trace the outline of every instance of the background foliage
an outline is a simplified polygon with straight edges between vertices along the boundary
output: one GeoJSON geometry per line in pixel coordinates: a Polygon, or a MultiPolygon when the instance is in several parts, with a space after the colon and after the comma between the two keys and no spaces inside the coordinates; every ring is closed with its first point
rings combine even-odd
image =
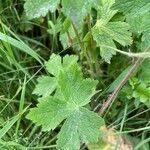
{"type": "MultiPolygon", "coordinates": [[[[113,132],[118,132],[121,137],[126,136],[127,141],[131,141],[131,144],[134,149],[149,150],[150,132],[150,110],[150,62],[149,58],[150,54],[144,52],[150,47],[150,0],[83,0],[77,1],[69,0],[25,0],[0,0],[0,105],[0,149],[4,150],[23,149],[56,149],[57,146],[62,149],[86,149],[87,147],[92,150],[96,149],[109,148],[113,148],[105,136],[107,132],[109,133],[108,137],[113,137],[113,139],[122,140],[115,136],[113,132]],[[138,68],[113,101],[105,112],[100,116],[96,115],[103,106],[104,102],[116,88],[128,72],[138,57],[144,57],[144,61],[138,68]],[[115,128],[109,132],[108,129],[100,128],[105,121],[106,128],[115,128]],[[75,138],[66,143],[63,138],[70,139],[71,135],[75,138]],[[78,125],[78,127],[75,131],[70,130],[70,126],[75,129],[78,125]],[[100,139],[96,146],[92,143],[100,139]],[[73,104],[78,99],[78,105],[73,104]],[[40,116],[40,114],[47,115],[47,117],[40,116]],[[49,114],[41,114],[47,111],[49,114]],[[53,116],[57,116],[56,120],[53,116]],[[79,111],[76,111],[77,107],[79,111]]],[[[116,140],[112,143],[116,145],[116,140]]]]}

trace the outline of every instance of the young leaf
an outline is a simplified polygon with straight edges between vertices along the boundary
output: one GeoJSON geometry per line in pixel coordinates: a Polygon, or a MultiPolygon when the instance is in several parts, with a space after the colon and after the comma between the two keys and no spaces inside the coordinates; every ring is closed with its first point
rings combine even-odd
{"type": "MultiPolygon", "coordinates": [[[[63,64],[59,65],[58,70],[60,69],[59,74],[57,70],[54,72],[53,68],[49,68],[50,72],[57,76],[58,83],[58,87],[53,97],[52,96],[44,97],[39,99],[39,103],[36,108],[32,108],[27,117],[38,125],[42,125],[43,131],[54,129],[64,120],[66,120],[62,128],[58,137],[58,147],[62,149],[70,149],[74,150],[79,149],[80,145],[80,141],[87,142],[97,142],[99,135],[99,127],[104,123],[103,119],[94,113],[90,111],[86,108],[83,107],[89,103],[91,98],[95,93],[97,81],[89,79],[83,79],[83,75],[80,68],[77,63],[72,64],[68,69],[67,64],[72,62],[71,56],[66,56],[63,60],[63,64]]],[[[59,56],[56,60],[58,61],[59,56]]],[[[54,61],[52,64],[54,65],[54,61]]]]}
{"type": "Polygon", "coordinates": [[[35,0],[26,0],[24,7],[27,15],[30,19],[39,17],[41,16],[45,16],[48,12],[49,11],[54,12],[56,9],[60,1],[61,0],[37,0],[39,1],[35,0]]]}

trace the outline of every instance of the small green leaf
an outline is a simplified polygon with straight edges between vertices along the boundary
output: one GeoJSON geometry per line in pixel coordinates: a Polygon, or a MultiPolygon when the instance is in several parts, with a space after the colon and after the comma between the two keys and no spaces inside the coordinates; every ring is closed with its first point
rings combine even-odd
{"type": "Polygon", "coordinates": [[[48,96],[56,89],[57,85],[57,79],[54,77],[44,76],[42,76],[37,79],[38,83],[35,88],[33,92],[33,94],[34,94],[45,97],[48,96]]]}
{"type": "Polygon", "coordinates": [[[37,0],[39,1],[35,0],[26,0],[24,7],[27,15],[30,19],[39,17],[41,16],[45,16],[48,12],[49,11],[54,12],[56,9],[60,1],[61,0],[37,0]]]}

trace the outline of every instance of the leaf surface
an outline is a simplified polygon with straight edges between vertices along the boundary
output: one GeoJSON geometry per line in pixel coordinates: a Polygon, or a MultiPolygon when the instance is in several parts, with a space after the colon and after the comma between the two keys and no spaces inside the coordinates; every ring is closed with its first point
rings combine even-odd
{"type": "Polygon", "coordinates": [[[53,96],[49,96],[40,98],[37,107],[31,109],[27,117],[27,118],[31,120],[38,125],[40,125],[44,131],[48,131],[57,127],[62,121],[66,120],[62,128],[58,137],[58,147],[62,149],[68,150],[75,150],[79,149],[80,145],[80,141],[85,142],[85,143],[90,141],[92,142],[96,142],[99,136],[99,130],[100,126],[104,123],[103,119],[95,113],[90,111],[86,108],[83,107],[89,103],[91,98],[96,92],[96,86],[98,82],[94,80],[88,78],[84,80],[79,64],[72,62],[77,61],[76,57],[72,56],[67,56],[63,58],[62,63],[60,57],[53,57],[57,60],[51,62],[48,66],[52,63],[52,67],[54,64],[58,64],[59,67],[55,70],[51,67],[48,68],[49,72],[53,72],[53,75],[56,75],[58,80],[57,84],[57,88],[55,93],[53,96]]]}
{"type": "Polygon", "coordinates": [[[24,7],[27,15],[30,19],[35,18],[42,16],[45,16],[48,12],[49,11],[54,12],[56,9],[60,1],[61,0],[26,0],[24,7]]]}
{"type": "Polygon", "coordinates": [[[31,109],[26,118],[31,120],[38,125],[42,125],[43,132],[44,131],[50,131],[51,129],[55,129],[63,120],[67,118],[67,117],[71,111],[66,107],[66,102],[60,100],[51,96],[47,96],[49,97],[41,98],[39,100],[39,105],[38,103],[37,107],[31,109]]]}
{"type": "Polygon", "coordinates": [[[48,96],[56,89],[57,85],[57,79],[54,77],[44,76],[42,76],[37,79],[38,83],[35,88],[33,92],[33,94],[34,94],[45,97],[48,96]]]}
{"type": "Polygon", "coordinates": [[[132,17],[141,15],[146,13],[150,11],[150,1],[148,0],[116,0],[116,1],[113,7],[114,9],[118,9],[120,12],[124,12],[124,14],[128,14],[129,14],[129,12],[132,17]]]}
{"type": "Polygon", "coordinates": [[[61,130],[59,134],[57,144],[58,142],[58,148],[61,148],[67,150],[76,150],[80,148],[80,139],[81,139],[85,142],[92,141],[90,142],[94,142],[98,141],[99,133],[100,135],[99,128],[104,123],[100,117],[93,112],[90,111],[84,108],[80,108],[79,110],[74,111],[74,112],[66,121],[61,130]],[[64,138],[65,137],[67,138],[64,138]]]}
{"type": "Polygon", "coordinates": [[[97,7],[97,5],[101,2],[98,0],[79,0],[81,1],[69,0],[70,1],[66,0],[62,0],[63,11],[66,16],[70,17],[75,24],[80,24],[83,20],[88,14],[89,13],[90,13],[92,7],[95,7],[93,8],[97,7]]]}
{"type": "Polygon", "coordinates": [[[98,47],[100,47],[100,54],[103,59],[107,62],[110,63],[112,56],[116,54],[116,52],[113,48],[115,48],[116,48],[116,46],[114,42],[115,41],[119,43],[123,46],[130,45],[132,41],[131,34],[129,31],[129,26],[127,23],[123,22],[110,22],[111,18],[117,13],[117,10],[114,10],[111,8],[112,6],[115,2],[115,0],[102,0],[102,4],[99,8],[99,18],[101,19],[98,19],[95,25],[92,29],[92,33],[93,37],[96,42],[98,47]],[[111,47],[112,47],[112,49],[110,48],[111,47]]]}
{"type": "Polygon", "coordinates": [[[72,56],[66,55],[63,59],[59,56],[55,54],[52,54],[48,62],[45,63],[46,68],[48,72],[52,75],[53,75],[53,77],[49,76],[42,76],[37,79],[38,83],[35,88],[33,92],[33,94],[37,94],[35,95],[46,97],[50,95],[57,89],[58,85],[58,76],[61,70],[65,70],[65,69],[67,70],[71,65],[76,64],[77,64],[78,58],[77,56],[73,56],[72,54],[72,56]]]}
{"type": "Polygon", "coordinates": [[[127,30],[129,30],[129,25],[127,23],[123,22],[108,22],[107,24],[103,24],[103,22],[102,20],[98,20],[95,26],[93,27],[92,32],[94,40],[97,42],[97,46],[101,47],[100,48],[100,53],[102,57],[106,62],[110,63],[110,58],[111,60],[112,56],[116,54],[116,51],[110,48],[110,47],[115,48],[116,48],[114,41],[116,41],[122,45],[124,46],[129,45],[130,45],[132,41],[131,37],[131,33],[127,30]],[[108,45],[109,47],[107,47],[108,45]]]}

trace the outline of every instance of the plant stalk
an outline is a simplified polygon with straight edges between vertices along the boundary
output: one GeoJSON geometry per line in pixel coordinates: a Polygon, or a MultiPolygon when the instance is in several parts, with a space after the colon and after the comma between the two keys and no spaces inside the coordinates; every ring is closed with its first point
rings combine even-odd
{"type": "Polygon", "coordinates": [[[101,108],[98,113],[99,115],[103,115],[106,110],[113,100],[115,99],[122,88],[126,83],[129,79],[134,73],[136,70],[145,59],[146,58],[143,58],[139,57],[135,62],[132,67],[123,79],[118,85],[111,95],[109,95],[107,100],[106,100],[101,108]]]}

